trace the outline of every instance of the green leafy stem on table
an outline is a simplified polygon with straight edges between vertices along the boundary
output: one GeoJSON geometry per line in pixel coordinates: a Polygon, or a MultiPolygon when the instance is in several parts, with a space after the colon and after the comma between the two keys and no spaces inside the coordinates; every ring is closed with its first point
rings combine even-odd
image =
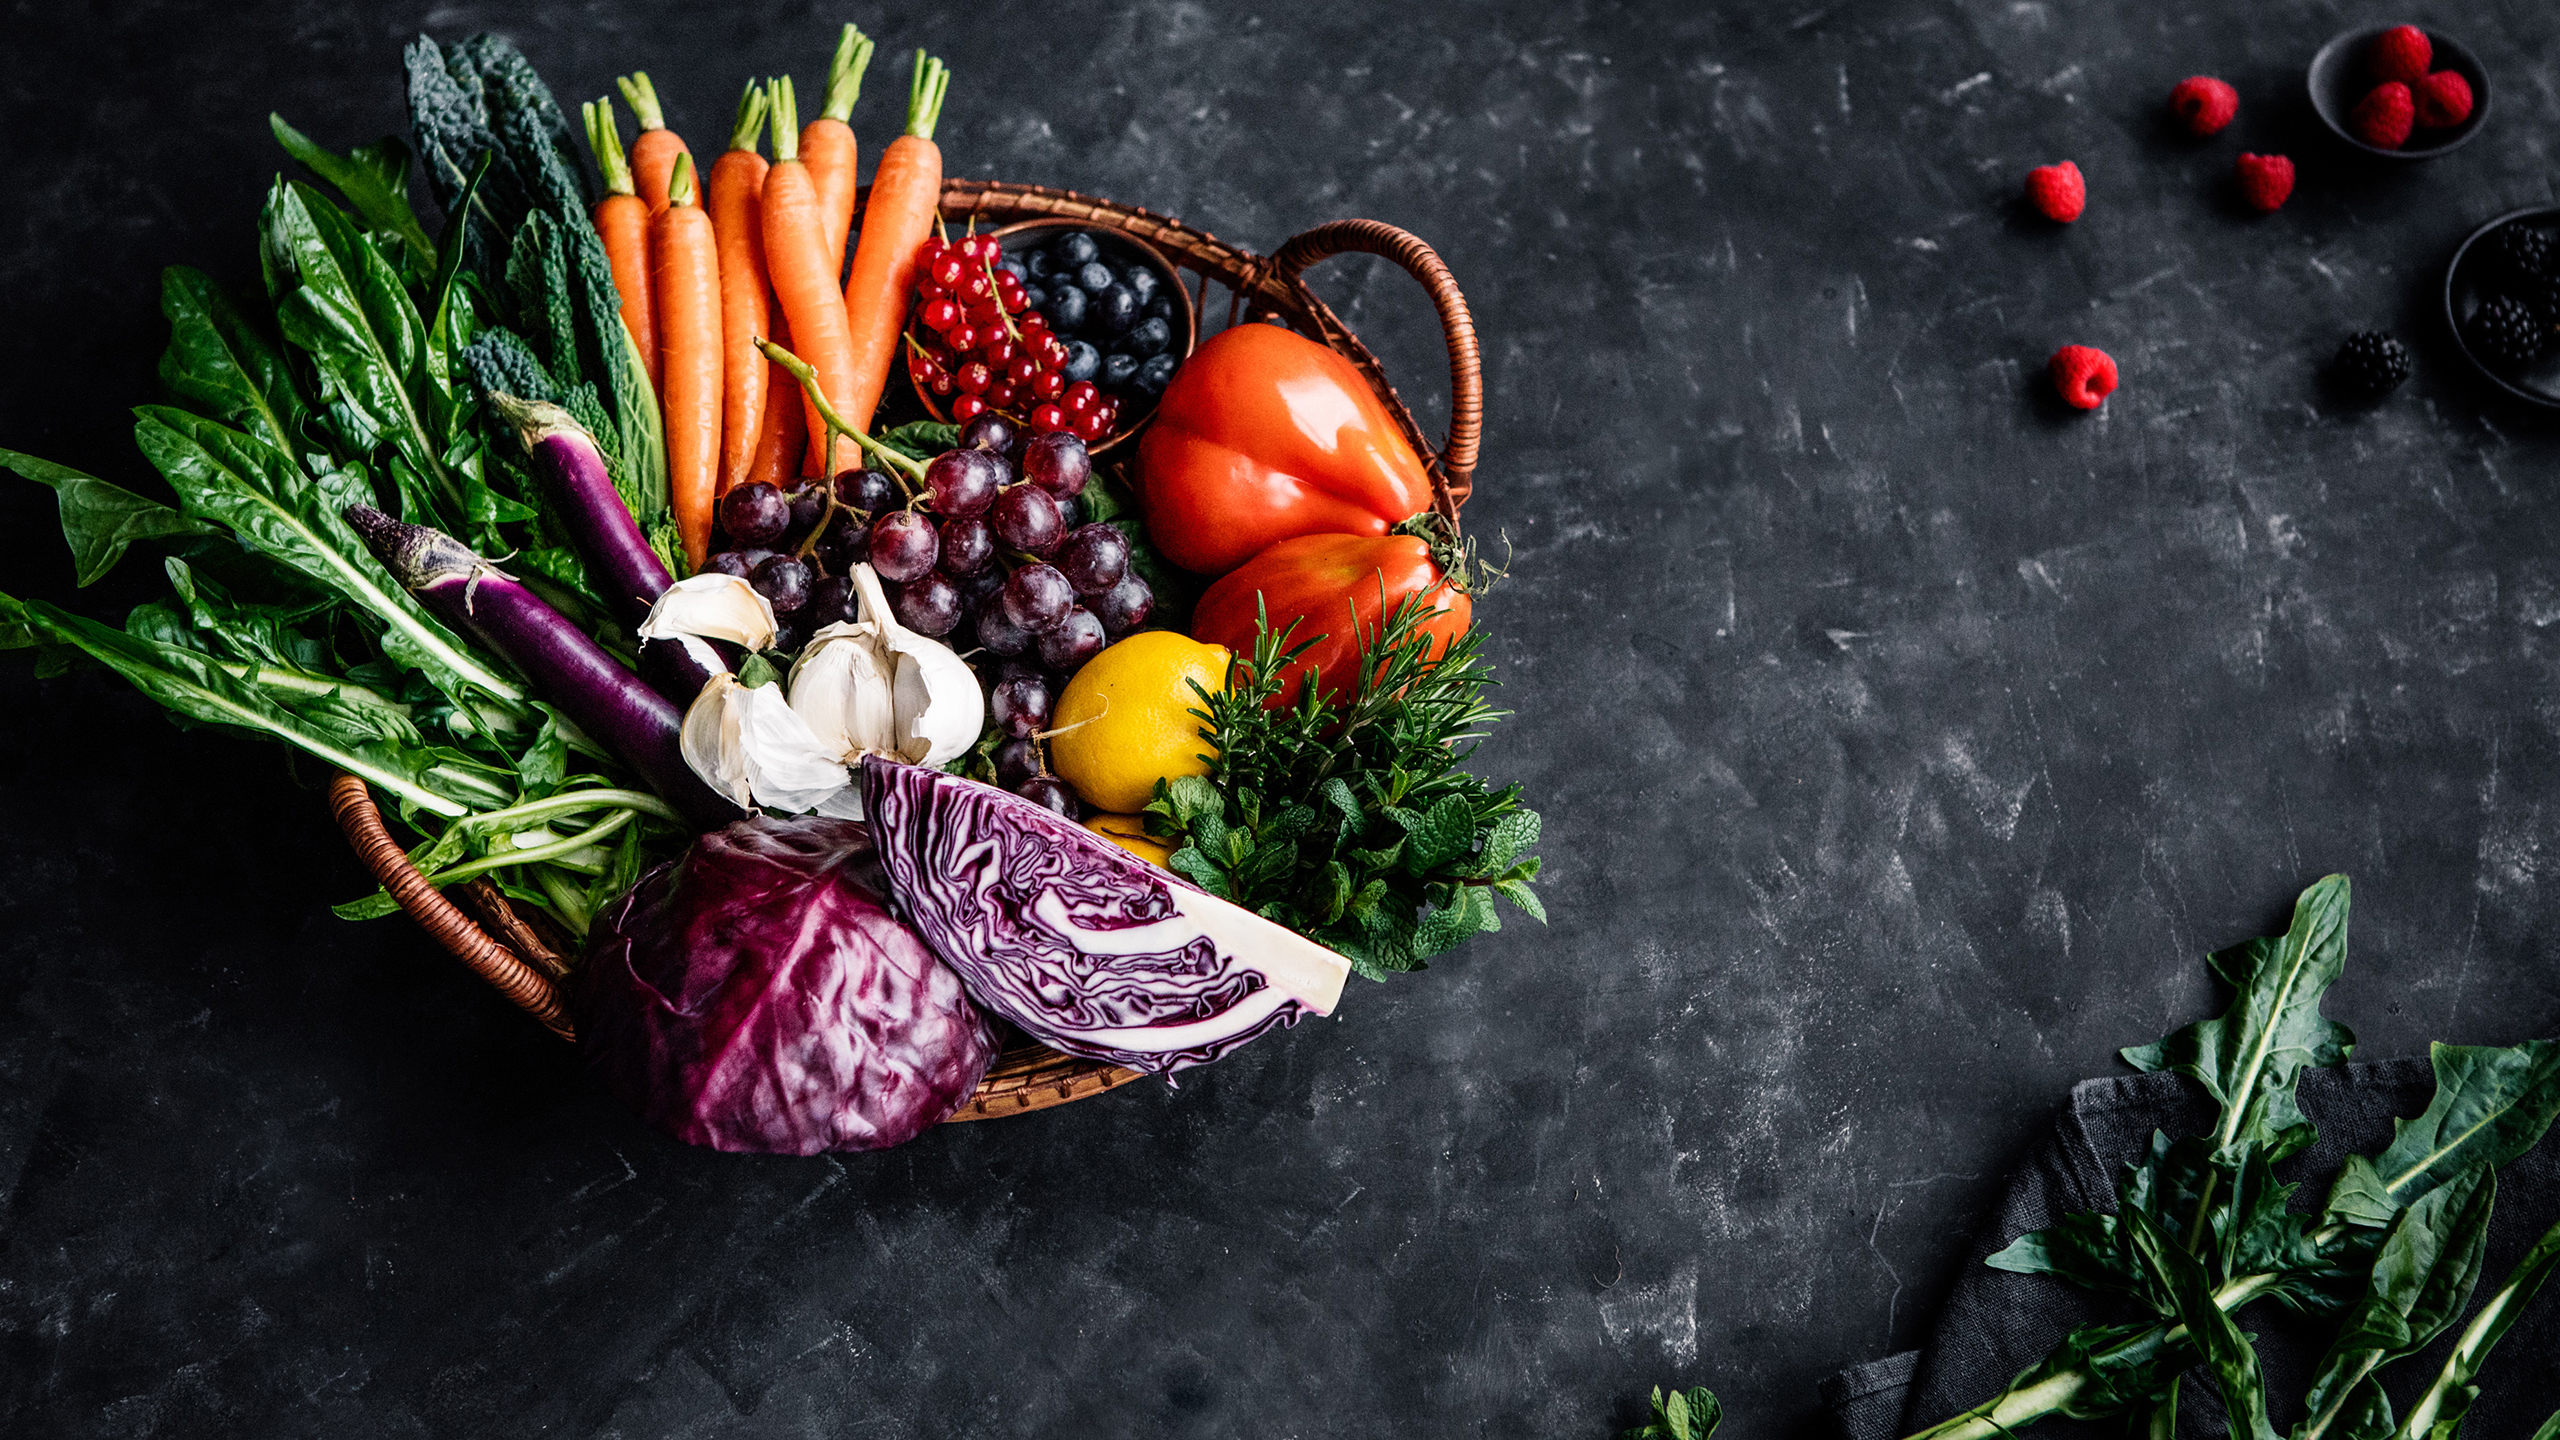
{"type": "MultiPolygon", "coordinates": [[[[1986,1263],[2121,1296],[2152,1313],[2148,1320],[2079,1326],[1999,1395],[1918,1434],[1913,1440],[1992,1440],[2046,1416],[2127,1419],[2137,1436],[2173,1436],[2180,1375],[2201,1365],[2217,1390],[2234,1438],[2277,1440],[2258,1354],[2234,1317],[2260,1298],[2337,1322],[2289,1440],[2455,1440],[2492,1351],[2560,1263],[2560,1225],[2545,1233],[2475,1310],[2499,1168],[2536,1145],[2560,1113],[2560,1039],[2506,1047],[2433,1046],[2434,1098],[2378,1155],[2349,1157],[2316,1212],[2295,1212],[2273,1166],[2311,1146],[2318,1134],[2296,1100],[2301,1072],[2345,1063],[2354,1037],[2318,1010],[2347,960],[2349,881],[2333,874],[2302,892],[2287,932],[2212,954],[2207,963],[2234,996],[2224,1013],[2122,1054],[2135,1068],[2190,1076],[2221,1106],[2214,1131],[2173,1141],[2155,1132],[2148,1155],[2123,1169],[2115,1213],[2081,1212],[2016,1240],[1986,1263]],[[2397,1417],[2377,1375],[2449,1333],[2468,1311],[2470,1318],[2416,1404],[2397,1417]]],[[[1708,1392],[1692,1389],[1674,1412],[1657,1391],[1652,1422],[1629,1437],[1703,1437],[1720,1413],[1708,1392]]],[[[2560,1440],[2560,1413],[2535,1438],[2560,1440]]]]}

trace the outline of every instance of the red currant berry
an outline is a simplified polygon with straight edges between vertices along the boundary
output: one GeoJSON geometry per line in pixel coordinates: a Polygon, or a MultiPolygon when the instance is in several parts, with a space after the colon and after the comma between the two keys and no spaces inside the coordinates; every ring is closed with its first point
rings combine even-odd
{"type": "Polygon", "coordinates": [[[958,290],[968,274],[968,268],[958,256],[947,254],[934,260],[926,273],[935,289],[946,292],[958,290]]]}
{"type": "Polygon", "coordinates": [[[930,235],[918,246],[917,259],[920,266],[929,266],[948,252],[950,248],[947,242],[938,235],[930,235]]]}
{"type": "Polygon", "coordinates": [[[992,372],[984,363],[972,362],[961,366],[955,377],[958,387],[972,395],[981,394],[990,388],[994,379],[992,372]]]}
{"type": "Polygon", "coordinates": [[[992,336],[983,343],[978,356],[993,368],[1001,370],[1012,362],[1020,353],[1018,346],[999,329],[993,332],[992,336]]]}
{"type": "Polygon", "coordinates": [[[1008,272],[999,272],[995,281],[995,291],[1008,310],[1020,311],[1027,303],[1027,295],[1020,281],[1008,272]]]}
{"type": "Polygon", "coordinates": [[[1042,404],[1032,410],[1027,418],[1029,427],[1036,432],[1051,432],[1066,429],[1068,418],[1056,404],[1042,404]]]}
{"type": "Polygon", "coordinates": [[[1070,353],[1066,344],[1054,336],[1044,334],[1041,340],[1038,353],[1044,365],[1051,369],[1062,369],[1068,361],[1070,353]]]}
{"type": "Polygon", "coordinates": [[[993,288],[983,271],[973,271],[961,277],[950,289],[971,311],[992,300],[993,288]]]}
{"type": "Polygon", "coordinates": [[[954,421],[964,423],[985,412],[988,407],[982,397],[972,394],[962,394],[952,401],[950,409],[954,421]]]}
{"type": "Polygon", "coordinates": [[[963,238],[958,244],[957,251],[962,259],[973,264],[988,257],[990,248],[993,243],[989,237],[973,234],[963,238]]]}
{"type": "Polygon", "coordinates": [[[944,336],[951,350],[957,355],[965,355],[973,351],[978,343],[979,335],[975,328],[963,322],[944,332],[944,336]]]}
{"type": "Polygon", "coordinates": [[[1009,383],[999,381],[984,393],[990,408],[998,410],[1010,410],[1019,398],[1017,388],[1009,383]]]}
{"type": "Polygon", "coordinates": [[[1017,388],[1028,386],[1040,372],[1039,364],[1028,355],[1018,354],[1008,360],[1002,368],[1006,381],[1017,388]]]}
{"type": "Polygon", "coordinates": [[[937,297],[927,301],[920,309],[920,318],[927,327],[937,332],[946,332],[959,321],[960,310],[948,297],[937,297]]]}
{"type": "Polygon", "coordinates": [[[1040,369],[1031,380],[1031,392],[1042,401],[1055,401],[1063,391],[1065,384],[1062,376],[1055,370],[1040,369]]]}
{"type": "Polygon", "coordinates": [[[1093,406],[1099,397],[1099,390],[1089,381],[1076,381],[1067,386],[1063,394],[1061,404],[1068,414],[1081,414],[1093,406]]]}
{"type": "Polygon", "coordinates": [[[1107,418],[1095,412],[1088,411],[1082,416],[1076,418],[1072,427],[1077,436],[1088,444],[1096,444],[1112,432],[1107,418]]]}

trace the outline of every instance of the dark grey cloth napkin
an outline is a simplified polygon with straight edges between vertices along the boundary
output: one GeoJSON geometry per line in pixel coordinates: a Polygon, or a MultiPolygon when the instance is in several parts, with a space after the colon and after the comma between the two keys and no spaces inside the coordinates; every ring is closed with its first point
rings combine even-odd
{"type": "MultiPolygon", "coordinates": [[[[1894,1440],[1992,1397],[2079,1322],[2136,1318],[2108,1299],[2052,1279],[1993,1270],[1979,1262],[2017,1237],[2077,1210],[2112,1210],[2121,1164],[2144,1152],[2155,1128],[2175,1137],[2206,1129],[2214,1113],[2199,1088],[2179,1076],[2152,1072],[2077,1084],[2051,1132],[2033,1145],[2012,1177],[1990,1228],[1978,1237],[1927,1347],[1840,1371],[1823,1383],[1821,1395],[1846,1440],[1894,1440]]],[[[2328,1179],[2349,1152],[2373,1153],[2390,1141],[2393,1120],[2423,1111],[2434,1086],[2428,1061],[2415,1058],[2307,1072],[2299,1087],[2303,1109],[2320,1125],[2321,1143],[2280,1169],[2283,1178],[2302,1182],[2295,1208],[2315,1208],[2325,1196],[2328,1179]]],[[[2464,1426],[2465,1440],[2523,1440],[2560,1406],[2560,1282],[2554,1282],[2499,1345],[2482,1377],[2483,1395],[2464,1426]]],[[[2498,1285],[2528,1246],[2560,1217],[2560,1137],[2553,1137],[2501,1171],[2488,1253],[2475,1304],[2498,1285]]],[[[2298,1403],[2329,1336],[2326,1324],[2301,1322],[2278,1306],[2262,1303],[2241,1312],[2242,1329],[2261,1337],[2276,1428],[2286,1431],[2299,1417],[2298,1403]]],[[[2220,1402],[2202,1370],[2189,1373],[2181,1388],[2179,1436],[2197,1440],[2226,1433],[2220,1402]]],[[[2454,1337],[2450,1334],[2386,1374],[2385,1387],[2403,1409],[2433,1377],[2454,1337]]],[[[2123,1422],[2078,1423],[2056,1418],[2034,1427],[2037,1440],[2124,1435],[2123,1422]]]]}

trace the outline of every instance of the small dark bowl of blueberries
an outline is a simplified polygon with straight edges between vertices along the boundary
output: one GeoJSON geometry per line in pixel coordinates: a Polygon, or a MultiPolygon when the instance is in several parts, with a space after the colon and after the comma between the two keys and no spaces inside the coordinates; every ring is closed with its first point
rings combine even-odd
{"type": "MultiPolygon", "coordinates": [[[[1108,433],[1082,436],[1097,456],[1140,430],[1197,340],[1197,310],[1176,269],[1163,253],[1137,237],[1063,218],[1024,220],[988,233],[1002,249],[995,268],[1019,284],[1029,311],[1038,313],[1066,350],[1058,374],[1070,388],[1087,384],[1107,403],[1108,433]]],[[[949,399],[919,385],[918,397],[936,420],[952,419],[949,399]]]]}

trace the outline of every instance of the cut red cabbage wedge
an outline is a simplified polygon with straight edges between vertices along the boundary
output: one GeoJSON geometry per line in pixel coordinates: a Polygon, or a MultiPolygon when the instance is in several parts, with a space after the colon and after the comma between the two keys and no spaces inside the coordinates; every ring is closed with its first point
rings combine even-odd
{"type": "Polygon", "coordinates": [[[872,756],[862,761],[866,808],[896,911],[960,976],[977,1002],[1055,1050],[1162,1076],[1214,1060],[1270,1029],[1332,1012],[1349,971],[1345,959],[1295,933],[1189,885],[1033,802],[988,785],[872,756]]]}
{"type": "Polygon", "coordinates": [[[441,531],[405,524],[370,505],[347,506],[345,517],[394,577],[422,598],[442,619],[472,636],[523,674],[536,694],[627,765],[698,830],[714,828],[739,818],[741,810],[708,788],[683,759],[679,745],[683,713],[532,592],[441,531]]]}
{"type": "Polygon", "coordinates": [[[999,1049],[993,1027],[968,997],[958,976],[887,910],[868,832],[858,821],[756,817],[700,837],[681,859],[653,871],[600,914],[590,938],[574,1016],[582,1048],[604,1086],[654,1127],[689,1143],[727,1151],[794,1154],[880,1149],[902,1143],[949,1116],[973,1093],[999,1049]]]}
{"type": "Polygon", "coordinates": [[[597,442],[566,410],[554,405],[494,392],[490,400],[516,430],[551,501],[548,513],[562,525],[585,565],[594,590],[626,624],[637,626],[673,581],[614,486],[597,442]]]}

